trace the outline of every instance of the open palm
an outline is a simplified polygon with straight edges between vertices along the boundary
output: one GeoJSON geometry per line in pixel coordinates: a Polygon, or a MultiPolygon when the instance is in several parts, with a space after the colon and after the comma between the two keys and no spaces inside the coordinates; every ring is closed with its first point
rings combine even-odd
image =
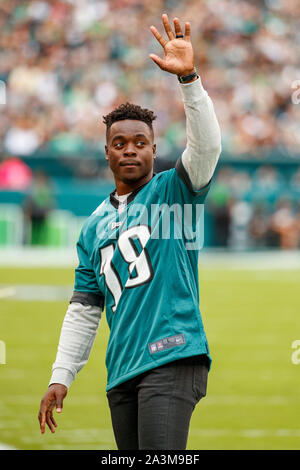
{"type": "Polygon", "coordinates": [[[191,42],[191,29],[189,23],[185,23],[185,38],[183,35],[178,17],[173,19],[175,32],[174,33],[171,27],[167,15],[163,13],[162,18],[165,30],[168,36],[169,41],[162,36],[154,26],[151,26],[150,29],[158,41],[162,46],[166,57],[162,59],[155,54],[150,54],[150,57],[161,69],[177,75],[186,75],[193,72],[194,68],[194,57],[193,48],[191,42]],[[177,39],[178,34],[182,36],[182,39],[177,39]]]}

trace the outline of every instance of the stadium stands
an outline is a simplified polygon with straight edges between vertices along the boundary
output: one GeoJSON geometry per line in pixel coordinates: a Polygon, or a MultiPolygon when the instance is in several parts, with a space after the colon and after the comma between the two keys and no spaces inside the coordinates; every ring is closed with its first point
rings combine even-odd
{"type": "MultiPolygon", "coordinates": [[[[207,244],[221,246],[286,246],[278,235],[273,234],[272,216],[285,204],[289,206],[293,226],[298,227],[299,211],[298,203],[300,180],[299,124],[300,110],[297,82],[299,75],[300,44],[298,22],[300,7],[298,0],[267,0],[261,1],[209,0],[197,1],[155,0],[148,2],[137,0],[70,0],[32,1],[3,0],[0,5],[1,36],[0,83],[6,88],[6,102],[0,101],[0,163],[17,157],[34,173],[41,170],[51,178],[57,211],[71,211],[73,218],[86,216],[100,203],[113,185],[104,157],[105,131],[102,117],[122,102],[131,101],[154,110],[157,116],[154,126],[159,156],[158,171],[172,167],[185,146],[185,117],[176,79],[162,73],[147,56],[151,52],[162,53],[148,28],[152,24],[159,24],[161,11],[191,22],[196,64],[205,87],[213,100],[222,131],[222,154],[207,208],[207,244]],[[242,243],[237,243],[239,236],[233,232],[239,214],[249,214],[242,243]],[[257,228],[261,219],[268,229],[257,228]]],[[[16,204],[15,214],[26,195],[26,188],[6,188],[0,179],[0,204],[16,204]]],[[[2,232],[1,240],[9,241],[2,232]]],[[[55,237],[51,228],[51,244],[55,237]]],[[[295,236],[292,245],[298,246],[295,236]]]]}

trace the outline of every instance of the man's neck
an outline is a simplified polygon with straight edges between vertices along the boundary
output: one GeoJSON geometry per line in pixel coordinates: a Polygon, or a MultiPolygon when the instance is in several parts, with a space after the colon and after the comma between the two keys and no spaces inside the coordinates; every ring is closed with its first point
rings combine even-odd
{"type": "Polygon", "coordinates": [[[141,186],[145,185],[147,183],[151,180],[153,176],[153,172],[134,182],[127,183],[123,181],[117,180],[115,180],[116,188],[116,192],[118,196],[126,195],[127,194],[133,192],[133,191],[141,186]]]}

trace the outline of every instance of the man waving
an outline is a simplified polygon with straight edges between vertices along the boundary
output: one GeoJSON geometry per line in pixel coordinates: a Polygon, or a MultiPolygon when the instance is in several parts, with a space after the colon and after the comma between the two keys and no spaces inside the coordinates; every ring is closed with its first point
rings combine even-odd
{"type": "Polygon", "coordinates": [[[74,292],[62,326],[58,349],[48,389],[41,403],[39,417],[41,432],[44,433],[46,423],[53,433],[57,424],[53,416],[53,408],[60,412],[67,392],[76,375],[87,362],[97,331],[104,305],[110,333],[106,356],[107,378],[107,395],[116,442],[119,450],[140,449],[186,449],[190,419],[195,406],[206,393],[207,378],[211,360],[199,306],[198,265],[199,244],[193,237],[201,224],[201,211],[197,211],[204,203],[221,150],[220,131],[211,100],[202,85],[200,77],[195,69],[190,24],[186,22],[184,35],[178,18],[174,18],[174,32],[166,14],[162,14],[162,19],[168,39],[164,38],[153,25],[150,30],[164,49],[165,59],[150,53],[150,58],[163,70],[175,75],[184,104],[187,128],[187,146],[173,169],[156,174],[153,171],[156,149],[152,123],[155,118],[154,112],[131,103],[123,104],[104,117],[106,128],[106,158],[114,176],[116,188],[85,222],[77,246],[79,264],[75,272],[74,292]],[[172,230],[171,218],[176,226],[172,230]],[[170,222],[166,229],[166,217],[170,222]]]}

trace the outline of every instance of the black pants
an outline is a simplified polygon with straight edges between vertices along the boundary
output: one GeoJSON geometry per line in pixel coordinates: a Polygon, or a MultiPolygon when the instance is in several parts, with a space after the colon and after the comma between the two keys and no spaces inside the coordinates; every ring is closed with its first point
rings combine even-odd
{"type": "Polygon", "coordinates": [[[208,361],[206,356],[199,355],[175,361],[151,370],[121,384],[108,391],[107,396],[110,408],[113,428],[118,450],[156,449],[171,450],[186,450],[190,419],[196,405],[206,394],[208,370],[208,361]]]}

